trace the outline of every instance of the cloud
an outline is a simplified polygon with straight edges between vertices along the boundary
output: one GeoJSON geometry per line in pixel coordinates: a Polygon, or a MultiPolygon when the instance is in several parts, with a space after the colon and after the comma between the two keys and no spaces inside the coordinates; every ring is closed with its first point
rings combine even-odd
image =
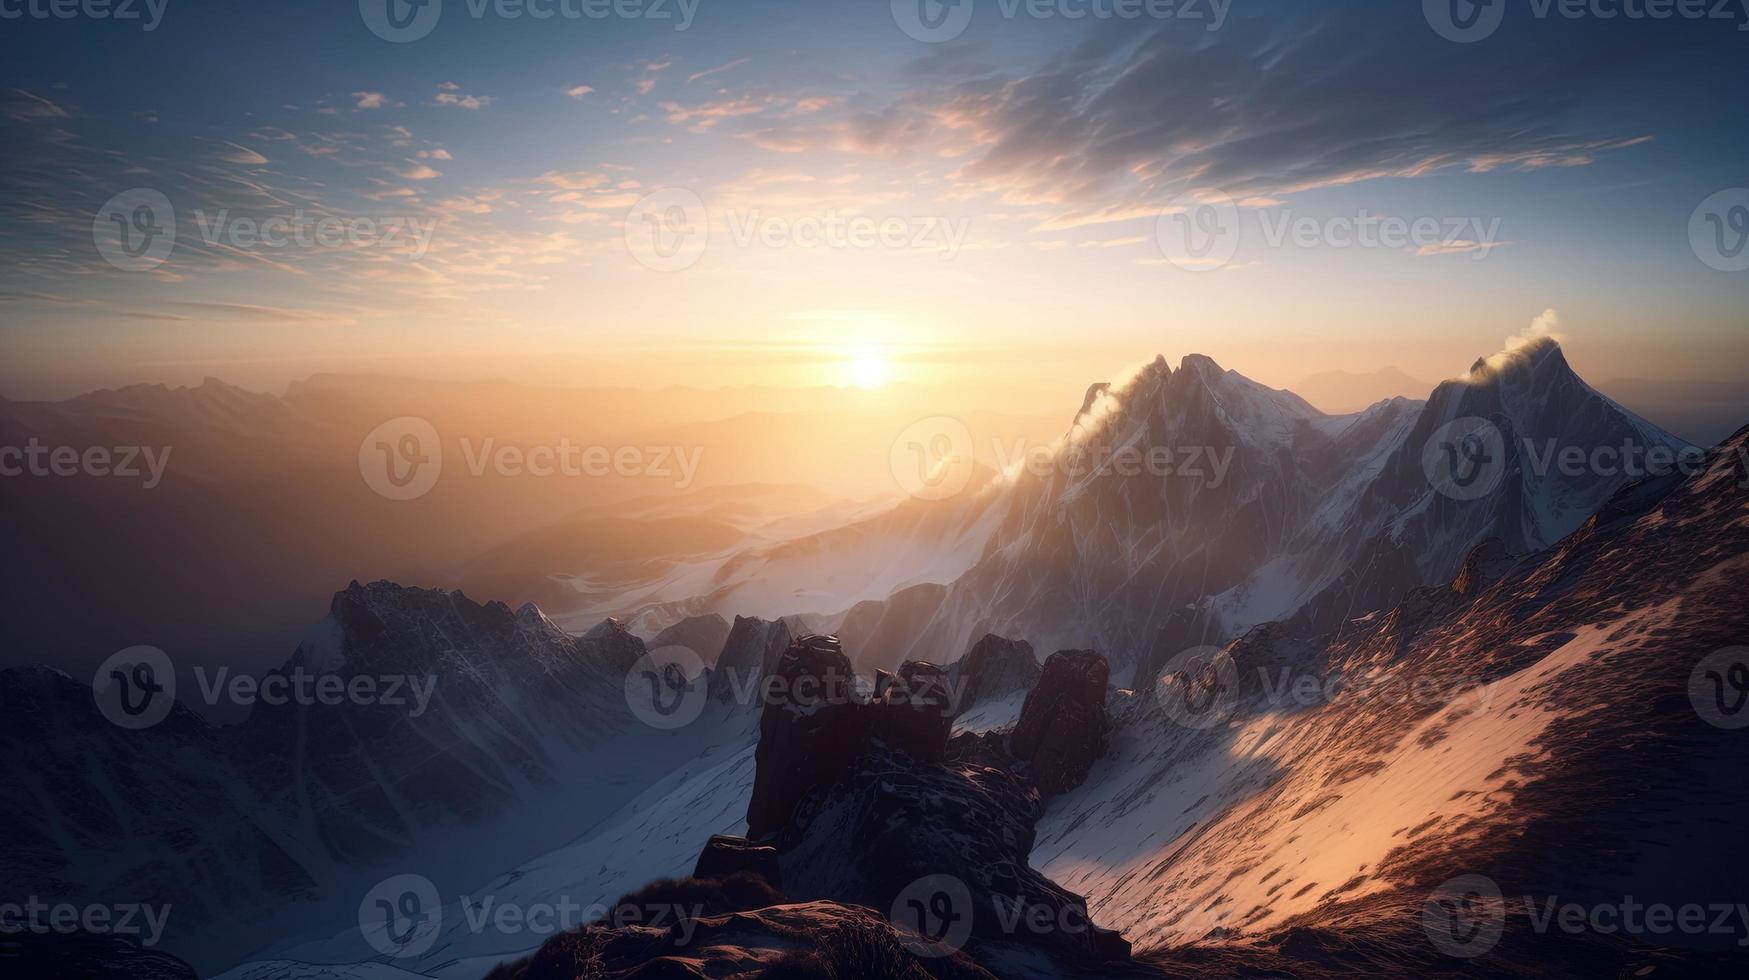
{"type": "Polygon", "coordinates": [[[1484,242],[1462,239],[1454,239],[1437,243],[1425,244],[1418,247],[1414,253],[1418,256],[1429,256],[1486,252],[1492,249],[1516,244],[1510,241],[1494,241],[1484,242]]]}
{"type": "Polygon", "coordinates": [[[688,83],[744,65],[750,62],[752,58],[741,58],[723,65],[691,74],[687,78],[688,83]]]}
{"type": "Polygon", "coordinates": [[[1560,323],[1558,311],[1550,307],[1533,319],[1525,330],[1516,335],[1506,338],[1503,348],[1504,352],[1511,352],[1541,340],[1552,340],[1563,343],[1565,337],[1559,330],[1560,323]]]}
{"type": "Polygon", "coordinates": [[[493,96],[458,95],[453,91],[453,83],[446,83],[452,90],[440,91],[435,97],[435,105],[459,107],[470,110],[476,110],[490,105],[496,100],[493,96]]]}
{"type": "Polygon", "coordinates": [[[242,165],[257,166],[267,164],[269,160],[257,152],[244,146],[227,141],[220,141],[222,145],[230,149],[219,152],[219,159],[231,163],[242,165]]]}
{"type": "Polygon", "coordinates": [[[413,180],[428,180],[443,176],[440,172],[425,164],[412,161],[408,161],[408,165],[404,168],[388,168],[393,172],[404,179],[413,180]]]}
{"type": "Polygon", "coordinates": [[[367,91],[352,92],[352,96],[356,99],[355,109],[364,110],[378,109],[386,105],[386,98],[383,93],[367,91]]]}
{"type": "Polygon", "coordinates": [[[580,171],[576,172],[563,172],[549,171],[534,179],[536,183],[560,190],[571,191],[591,190],[609,184],[609,178],[598,173],[580,171]]]}
{"type": "Polygon", "coordinates": [[[431,159],[443,161],[448,161],[453,159],[452,153],[442,148],[437,148],[429,151],[422,150],[418,152],[417,156],[421,159],[431,159]]]}
{"type": "Polygon", "coordinates": [[[1064,213],[1058,228],[1110,213],[1143,214],[1193,186],[1216,186],[1237,199],[1267,198],[1378,179],[1587,165],[1601,155],[1643,144],[1645,132],[1598,130],[1609,93],[1597,83],[1597,65],[1610,64],[1612,78],[1652,72],[1697,33],[1651,28],[1638,38],[1592,25],[1528,23],[1483,45],[1454,45],[1427,29],[1418,4],[1340,4],[1297,7],[1278,16],[1232,19],[1218,33],[1172,21],[1138,36],[1134,24],[1093,26],[1074,44],[1024,74],[1002,74],[975,60],[972,48],[936,52],[911,65],[911,86],[888,98],[862,97],[802,125],[762,122],[740,134],[763,148],[785,152],[826,149],[904,159],[926,156],[962,160],[952,179],[1012,204],[1051,207],[1064,213]]]}
{"type": "Polygon", "coordinates": [[[21,89],[11,89],[14,97],[0,105],[0,112],[17,119],[67,118],[68,114],[66,110],[51,100],[21,89]]]}
{"type": "Polygon", "coordinates": [[[735,98],[697,104],[689,106],[670,101],[660,103],[660,107],[666,114],[666,120],[674,125],[691,124],[692,131],[705,131],[715,126],[720,120],[758,114],[771,105],[773,101],[770,97],[743,96],[735,98]]]}
{"type": "Polygon", "coordinates": [[[596,91],[592,86],[584,85],[578,85],[566,90],[565,94],[572,99],[581,100],[586,96],[596,91]]]}

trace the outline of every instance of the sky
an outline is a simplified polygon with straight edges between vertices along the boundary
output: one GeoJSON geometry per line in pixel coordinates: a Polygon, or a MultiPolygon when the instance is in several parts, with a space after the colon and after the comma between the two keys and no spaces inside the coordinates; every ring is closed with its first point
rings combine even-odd
{"type": "Polygon", "coordinates": [[[1738,3],[1670,6],[1655,20],[1642,0],[1472,6],[1468,0],[1284,3],[1238,0],[684,0],[254,0],[248,3],[131,0],[125,19],[82,1],[0,0],[0,395],[42,399],[131,382],[195,383],[206,374],[265,391],[322,370],[647,387],[896,383],[974,392],[1005,408],[1067,396],[1154,354],[1204,353],[1263,382],[1286,386],[1314,372],[1397,367],[1427,381],[1454,376],[1553,309],[1573,365],[1586,377],[1742,381],[1749,362],[1749,85],[1749,13],[1738,3]]]}

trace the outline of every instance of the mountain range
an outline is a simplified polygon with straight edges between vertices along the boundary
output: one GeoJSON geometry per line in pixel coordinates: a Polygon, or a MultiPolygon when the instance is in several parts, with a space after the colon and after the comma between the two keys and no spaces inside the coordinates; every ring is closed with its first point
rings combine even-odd
{"type": "MultiPolygon", "coordinates": [[[[227,725],[189,709],[225,687],[198,670],[154,726],[117,724],[111,685],[42,665],[0,669],[2,824],[15,840],[0,869],[23,892],[76,901],[155,901],[176,907],[165,949],[234,979],[476,976],[543,950],[551,933],[472,927],[478,895],[522,908],[563,900],[607,907],[653,881],[685,877],[713,837],[753,837],[791,869],[740,899],[722,956],[756,961],[817,923],[853,921],[904,947],[903,928],[859,919],[895,885],[897,839],[873,845],[861,813],[966,843],[924,847],[988,890],[1026,867],[1027,893],[1122,935],[1121,975],[1320,974],[1336,963],[1434,975],[1454,968],[1420,907],[1448,881],[1480,876],[1505,892],[1597,904],[1617,894],[1728,905],[1744,899],[1727,831],[1741,809],[1729,658],[1749,626],[1732,588],[1749,569],[1749,428],[1711,451],[1688,445],[1587,386],[1546,339],[1483,359],[1421,401],[1398,397],[1337,417],[1196,355],[1152,362],[1121,382],[1093,385],[1046,458],[977,477],[948,498],[840,506],[796,490],[762,490],[812,509],[771,532],[689,545],[687,521],[769,529],[771,510],[726,497],[662,497],[569,519],[678,521],[661,561],[614,558],[582,615],[622,613],[584,624],[451,591],[352,582],[268,677],[338,676],[426,691],[416,702],[253,704],[227,725]],[[878,704],[922,683],[944,685],[951,709],[924,734],[874,713],[847,729],[832,768],[786,745],[756,693],[800,656],[860,671],[878,704]],[[430,881],[445,912],[431,944],[388,963],[358,917],[360,896],[411,868],[430,881]],[[1024,823],[943,828],[938,801],[1027,795],[999,811],[1024,823]],[[870,788],[899,782],[928,789],[887,799],[870,788]],[[771,782],[815,774],[775,798],[771,782]]],[[[1061,975],[1084,949],[982,934],[933,975],[1061,975]]],[[[1570,966],[1654,976],[1666,948],[1722,942],[1641,935],[1629,942],[1572,940],[1555,954],[1570,966]]],[[[1486,975],[1519,976],[1537,961],[1536,915],[1507,903],[1486,975]]],[[[194,427],[218,445],[279,416],[271,402],[202,398],[194,427]]],[[[565,562],[570,540],[530,531],[493,553],[486,565],[510,572],[531,554],[565,562]]],[[[1714,968],[1679,955],[1672,976],[1714,968]]],[[[301,438],[286,437],[281,465],[295,465],[301,438]]],[[[623,957],[628,934],[598,934],[623,957]]]]}

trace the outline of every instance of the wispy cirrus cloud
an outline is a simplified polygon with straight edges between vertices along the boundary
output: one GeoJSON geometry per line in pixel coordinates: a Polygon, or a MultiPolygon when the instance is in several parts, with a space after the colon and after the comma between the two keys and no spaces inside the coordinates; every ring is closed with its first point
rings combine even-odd
{"type": "Polygon", "coordinates": [[[716,67],[693,73],[686,78],[688,83],[695,82],[703,78],[729,71],[733,69],[749,63],[753,59],[743,57],[716,67]]]}
{"type": "MultiPolygon", "coordinates": [[[[913,84],[884,99],[861,96],[818,107],[802,119],[751,112],[721,113],[720,129],[768,150],[781,153],[839,152],[899,159],[929,158],[956,162],[948,176],[954,184],[1017,205],[1050,208],[1039,227],[1053,230],[1156,215],[1162,203],[1196,186],[1216,186],[1238,199],[1259,200],[1382,179],[1588,166],[1601,156],[1645,143],[1650,133],[1599,131],[1582,109],[1603,99],[1593,68],[1602,62],[1646,68],[1687,42],[1676,33],[1601,32],[1581,44],[1544,43],[1544,25],[1482,45],[1452,45],[1425,28],[1418,10],[1381,11],[1367,4],[1337,4],[1297,16],[1236,19],[1217,34],[1172,23],[1138,36],[1131,25],[1096,25],[1075,45],[1027,72],[999,71],[979,46],[952,45],[913,61],[906,69],[913,84]]],[[[670,122],[696,121],[670,108],[670,122]]],[[[1594,28],[1562,24],[1567,32],[1594,28]]]]}

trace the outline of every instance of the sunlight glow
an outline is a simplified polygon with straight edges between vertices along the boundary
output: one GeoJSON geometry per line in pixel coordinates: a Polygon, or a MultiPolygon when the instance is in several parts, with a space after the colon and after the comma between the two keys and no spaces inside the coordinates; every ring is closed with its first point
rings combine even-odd
{"type": "Polygon", "coordinates": [[[893,367],[882,351],[870,348],[860,348],[848,352],[847,372],[850,383],[857,387],[872,389],[883,387],[892,380],[893,367]]]}

